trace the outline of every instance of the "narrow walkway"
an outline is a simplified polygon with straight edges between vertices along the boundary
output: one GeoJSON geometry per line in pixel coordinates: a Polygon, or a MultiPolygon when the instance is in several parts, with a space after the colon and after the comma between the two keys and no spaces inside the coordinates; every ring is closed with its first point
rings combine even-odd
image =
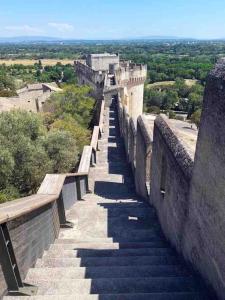
{"type": "Polygon", "coordinates": [[[123,144],[120,138],[116,113],[113,104],[110,109],[106,109],[106,113],[103,137],[100,142],[100,150],[98,154],[98,165],[90,171],[94,180],[94,193],[86,195],[83,200],[76,203],[68,214],[68,220],[75,224],[75,228],[61,230],[59,237],[46,253],[43,258],[38,261],[35,268],[30,270],[25,281],[38,286],[38,296],[32,297],[26,297],[26,299],[71,300],[182,300],[205,300],[210,299],[204,286],[197,277],[193,275],[174,251],[167,243],[161,231],[154,209],[136,197],[134,190],[134,186],[131,172],[126,162],[123,144]]]}

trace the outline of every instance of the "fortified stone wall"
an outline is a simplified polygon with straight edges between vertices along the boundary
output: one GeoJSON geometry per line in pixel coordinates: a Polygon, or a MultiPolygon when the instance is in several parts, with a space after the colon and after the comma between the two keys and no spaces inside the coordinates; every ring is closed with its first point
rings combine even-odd
{"type": "Polygon", "coordinates": [[[110,65],[113,65],[115,69],[119,67],[119,55],[115,54],[110,54],[106,53],[104,54],[91,54],[87,56],[87,63],[89,67],[96,71],[107,71],[110,69],[110,65]]]}
{"type": "Polygon", "coordinates": [[[188,154],[184,144],[178,139],[175,129],[166,118],[158,117],[155,122],[153,141],[153,148],[151,168],[151,186],[150,201],[155,207],[157,211],[163,231],[172,244],[177,248],[179,252],[182,252],[184,227],[187,219],[188,211],[188,198],[191,175],[193,167],[193,161],[188,154]]]}
{"type": "Polygon", "coordinates": [[[118,112],[121,136],[124,138],[125,149],[126,151],[127,159],[131,166],[135,180],[136,192],[142,197],[147,199],[148,197],[150,178],[150,167],[151,155],[153,136],[153,130],[154,118],[147,119],[147,117],[143,115],[136,120],[129,116],[125,107],[122,106],[119,99],[118,108],[118,112]]]}
{"type": "Polygon", "coordinates": [[[196,265],[200,272],[207,277],[217,291],[221,299],[225,299],[225,61],[223,60],[218,63],[213,71],[209,75],[205,91],[202,116],[201,121],[195,157],[195,161],[191,183],[189,198],[188,219],[185,227],[184,238],[184,253],[186,257],[190,259],[192,263],[196,265]]]}
{"type": "Polygon", "coordinates": [[[77,74],[79,84],[88,84],[93,88],[94,92],[93,96],[98,100],[101,100],[103,94],[108,107],[111,103],[111,98],[118,95],[121,99],[123,106],[125,106],[129,115],[135,119],[143,113],[143,105],[144,85],[147,75],[147,65],[135,64],[129,62],[119,61],[119,56],[115,54],[110,54],[104,53],[102,54],[94,54],[88,55],[86,61],[75,61],[75,70],[77,74]]]}
{"type": "Polygon", "coordinates": [[[96,71],[94,70],[90,67],[83,61],[75,61],[75,71],[77,75],[78,80],[78,84],[83,85],[88,84],[86,85],[90,85],[93,89],[93,91],[92,95],[98,100],[102,100],[104,86],[105,76],[105,72],[100,71],[96,71]]]}
{"type": "Polygon", "coordinates": [[[127,135],[127,124],[132,124],[132,120],[129,115],[123,113],[124,109],[120,102],[118,106],[118,110],[121,135],[124,137],[128,160],[131,164],[135,179],[137,193],[148,200],[156,209],[163,231],[170,242],[216,291],[220,299],[225,299],[225,239],[225,225],[224,220],[225,210],[225,101],[225,61],[221,61],[211,73],[208,78],[205,92],[201,122],[198,138],[191,128],[182,121],[173,121],[162,115],[157,117],[154,123],[154,134],[149,120],[144,120],[143,115],[137,119],[137,129],[133,125],[129,125],[127,135]],[[150,175],[150,191],[146,186],[150,175]]]}

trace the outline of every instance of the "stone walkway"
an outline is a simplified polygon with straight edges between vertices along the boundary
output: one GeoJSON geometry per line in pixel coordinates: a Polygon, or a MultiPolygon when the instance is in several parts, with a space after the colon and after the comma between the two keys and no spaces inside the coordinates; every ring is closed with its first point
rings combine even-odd
{"type": "MultiPolygon", "coordinates": [[[[28,273],[26,282],[38,286],[38,295],[33,297],[26,297],[26,299],[71,300],[183,300],[199,300],[216,299],[209,297],[207,290],[201,281],[187,267],[182,260],[166,241],[161,231],[154,209],[137,197],[134,191],[134,185],[131,171],[127,165],[122,141],[120,137],[116,113],[113,106],[106,109],[104,131],[102,138],[99,144],[99,151],[97,155],[97,166],[91,170],[92,183],[95,192],[85,196],[83,200],[76,203],[68,213],[67,219],[75,224],[74,229],[63,229],[55,243],[28,273]]],[[[18,297],[5,297],[5,299],[15,299],[18,297]]]]}

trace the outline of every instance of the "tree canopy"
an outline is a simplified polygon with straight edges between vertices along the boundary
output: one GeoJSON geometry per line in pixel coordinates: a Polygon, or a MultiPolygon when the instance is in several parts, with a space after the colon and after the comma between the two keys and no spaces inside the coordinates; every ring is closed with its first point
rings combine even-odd
{"type": "Polygon", "coordinates": [[[0,115],[0,203],[21,196],[28,195],[35,192],[44,178],[46,173],[63,173],[73,171],[78,162],[80,154],[85,144],[89,144],[90,138],[90,130],[87,129],[91,120],[94,103],[94,99],[89,96],[90,88],[70,85],[65,87],[64,92],[55,93],[46,104],[46,112],[42,114],[37,114],[20,110],[16,110],[9,112],[2,112],[0,115]]]}

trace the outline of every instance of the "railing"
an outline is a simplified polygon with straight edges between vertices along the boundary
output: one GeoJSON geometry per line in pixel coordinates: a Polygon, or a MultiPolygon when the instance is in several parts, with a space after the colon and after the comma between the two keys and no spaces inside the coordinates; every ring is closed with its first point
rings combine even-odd
{"type": "Polygon", "coordinates": [[[0,298],[7,290],[9,294],[30,295],[35,294],[37,288],[24,284],[23,281],[29,268],[34,266],[38,258],[42,256],[44,251],[48,249],[50,245],[58,236],[60,228],[70,228],[74,225],[66,221],[66,210],[70,208],[76,201],[81,199],[89,190],[88,178],[90,167],[96,163],[96,153],[98,149],[98,141],[101,136],[103,130],[104,112],[104,99],[101,105],[101,110],[99,120],[99,125],[94,127],[90,145],[84,147],[77,173],[61,174],[47,174],[44,179],[37,193],[33,195],[19,199],[14,200],[0,205],[0,298]]]}

